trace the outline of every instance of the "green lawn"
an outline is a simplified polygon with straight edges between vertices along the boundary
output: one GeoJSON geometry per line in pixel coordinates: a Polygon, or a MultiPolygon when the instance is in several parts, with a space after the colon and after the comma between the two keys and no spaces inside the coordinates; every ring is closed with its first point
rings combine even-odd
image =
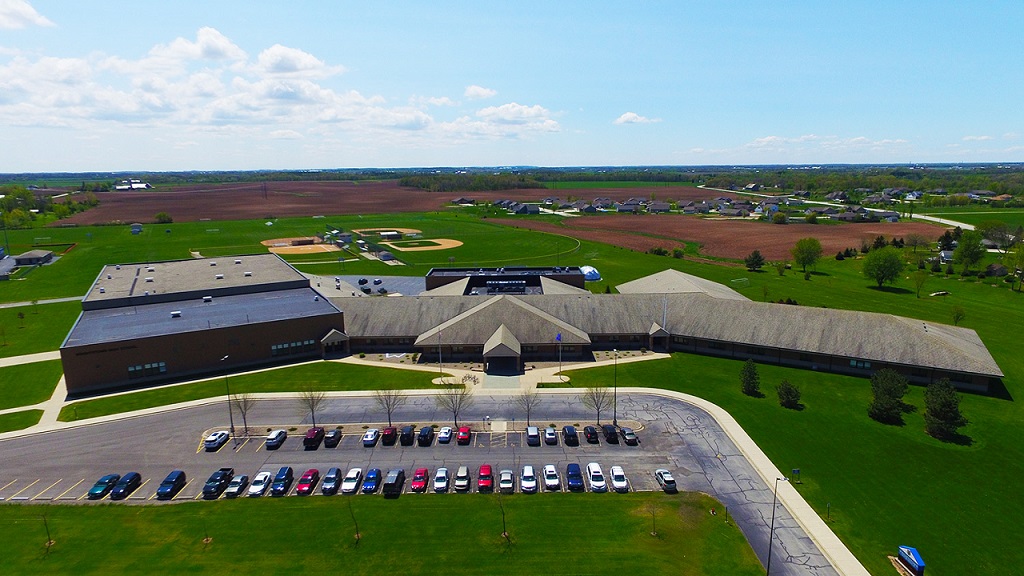
{"type": "Polygon", "coordinates": [[[545,187],[552,190],[566,189],[570,190],[604,188],[619,188],[662,187],[666,188],[677,187],[695,187],[697,184],[693,182],[655,182],[633,181],[562,181],[558,182],[544,182],[545,187]]]}
{"type": "Polygon", "coordinates": [[[622,574],[757,575],[763,570],[737,527],[707,513],[718,502],[696,494],[587,494],[514,495],[502,498],[511,545],[502,538],[502,515],[496,495],[404,495],[396,500],[362,496],[266,498],[156,506],[94,505],[0,506],[0,534],[6,546],[4,570],[9,573],[200,573],[275,574],[308,572],[358,574],[434,574],[440,570],[454,574],[622,574]],[[657,537],[651,535],[651,515],[641,510],[648,501],[656,506],[657,537]],[[46,554],[44,516],[54,543],[46,554]],[[356,544],[353,515],[362,537],[356,544]]]}
{"type": "Polygon", "coordinates": [[[43,413],[43,410],[26,410],[17,412],[0,415],[0,433],[25,429],[38,423],[43,413]]]}
{"type": "Polygon", "coordinates": [[[1007,222],[1013,229],[1024,225],[1024,209],[1018,208],[996,208],[986,205],[968,205],[966,206],[942,207],[918,207],[914,213],[937,216],[976,225],[989,220],[997,220],[1007,222]]]}
{"type": "Polygon", "coordinates": [[[36,404],[50,398],[62,374],[62,368],[60,360],[55,360],[28,364],[24,364],[0,368],[0,409],[5,409],[36,404]]]}
{"type": "MultiPolygon", "coordinates": [[[[0,308],[0,357],[9,357],[57,350],[81,313],[81,302],[74,301],[57,303],[22,306],[11,308],[0,308]]],[[[15,281],[0,283],[0,298],[7,293],[2,290],[15,281]]],[[[26,280],[19,283],[28,283],[32,280],[26,280]]]]}
{"type": "MultiPolygon", "coordinates": [[[[232,394],[270,392],[297,392],[310,385],[315,390],[340,391],[375,389],[414,389],[432,387],[431,381],[438,373],[384,368],[327,361],[315,362],[229,377],[229,384],[232,394]]],[[[126,394],[101,397],[67,404],[62,410],[59,417],[60,421],[71,421],[225,395],[227,387],[223,377],[200,382],[157,388],[126,394]]]]}

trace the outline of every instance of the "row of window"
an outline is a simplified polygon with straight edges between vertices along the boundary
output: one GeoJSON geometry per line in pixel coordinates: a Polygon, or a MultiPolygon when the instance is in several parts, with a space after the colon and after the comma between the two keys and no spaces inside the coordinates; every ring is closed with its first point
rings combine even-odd
{"type": "Polygon", "coordinates": [[[128,367],[128,375],[129,379],[141,378],[163,374],[167,372],[166,362],[154,362],[152,363],[141,364],[128,367]]]}
{"type": "Polygon", "coordinates": [[[291,355],[314,351],[318,348],[315,340],[308,340],[279,344],[275,344],[271,346],[271,352],[272,356],[282,356],[291,355]]]}

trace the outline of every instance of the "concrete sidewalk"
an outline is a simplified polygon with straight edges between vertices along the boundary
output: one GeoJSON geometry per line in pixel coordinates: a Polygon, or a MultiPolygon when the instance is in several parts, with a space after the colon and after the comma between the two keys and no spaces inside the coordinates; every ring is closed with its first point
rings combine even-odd
{"type": "Polygon", "coordinates": [[[10,366],[33,363],[52,360],[60,360],[60,351],[51,351],[25,355],[0,358],[0,368],[10,366]]]}

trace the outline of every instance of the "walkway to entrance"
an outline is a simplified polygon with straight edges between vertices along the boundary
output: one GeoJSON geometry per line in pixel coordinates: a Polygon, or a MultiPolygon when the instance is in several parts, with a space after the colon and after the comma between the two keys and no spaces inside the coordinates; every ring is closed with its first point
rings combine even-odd
{"type": "Polygon", "coordinates": [[[486,390],[494,390],[498,389],[505,390],[518,390],[521,384],[519,375],[506,376],[491,374],[485,374],[483,379],[482,388],[486,390]]]}

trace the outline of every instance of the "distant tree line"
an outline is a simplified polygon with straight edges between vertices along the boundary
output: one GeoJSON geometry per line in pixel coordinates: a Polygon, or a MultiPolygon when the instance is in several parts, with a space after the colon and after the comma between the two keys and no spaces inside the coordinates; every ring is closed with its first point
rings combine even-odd
{"type": "Polygon", "coordinates": [[[66,196],[56,202],[49,195],[37,195],[20,185],[2,185],[0,189],[0,211],[5,228],[18,228],[27,226],[38,217],[51,213],[61,219],[99,204],[97,196],[92,192],[74,196],[66,196]]]}
{"type": "Polygon", "coordinates": [[[399,185],[418,188],[433,192],[491,191],[519,189],[532,189],[545,188],[544,184],[533,178],[524,175],[499,173],[500,174],[440,174],[407,176],[399,179],[399,185]]]}

